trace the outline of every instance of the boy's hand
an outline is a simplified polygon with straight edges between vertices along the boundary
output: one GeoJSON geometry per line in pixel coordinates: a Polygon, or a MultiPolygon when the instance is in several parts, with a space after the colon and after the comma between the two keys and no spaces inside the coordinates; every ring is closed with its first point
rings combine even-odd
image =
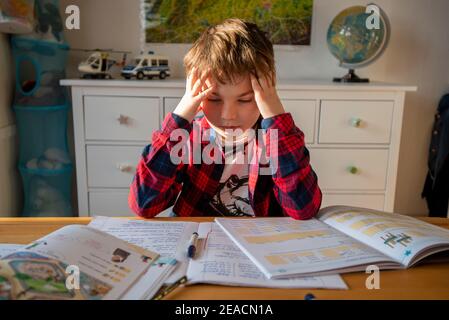
{"type": "Polygon", "coordinates": [[[280,114],[285,113],[285,111],[276,90],[275,85],[275,79],[274,75],[269,75],[259,78],[259,83],[253,74],[251,74],[251,81],[254,93],[256,103],[262,116],[264,119],[275,116],[280,114]]]}
{"type": "Polygon", "coordinates": [[[188,121],[192,122],[195,116],[201,109],[200,105],[204,99],[208,97],[215,88],[215,84],[212,80],[210,76],[210,70],[204,72],[200,75],[198,75],[198,71],[196,67],[193,67],[187,78],[186,83],[186,90],[184,95],[180,102],[173,112],[174,113],[182,117],[188,121]]]}

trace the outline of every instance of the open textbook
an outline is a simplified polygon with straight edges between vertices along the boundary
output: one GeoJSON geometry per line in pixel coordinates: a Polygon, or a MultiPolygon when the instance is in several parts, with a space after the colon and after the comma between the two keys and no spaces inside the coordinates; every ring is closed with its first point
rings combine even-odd
{"type": "Polygon", "coordinates": [[[26,246],[24,245],[18,244],[0,243],[0,259],[4,256],[8,255],[26,246]]]}
{"type": "Polygon", "coordinates": [[[89,225],[111,234],[117,237],[147,249],[158,252],[163,257],[173,257],[179,261],[179,265],[167,282],[173,282],[187,274],[188,284],[201,283],[241,286],[284,288],[322,288],[347,289],[346,285],[339,275],[330,275],[315,277],[293,277],[288,279],[276,280],[267,279],[251,261],[226,235],[217,224],[210,222],[201,223],[176,221],[177,222],[101,217],[95,217],[89,225]],[[188,259],[186,253],[189,240],[193,232],[198,232],[199,238],[197,253],[194,259],[188,259]]]}
{"type": "Polygon", "coordinates": [[[141,248],[96,229],[81,225],[68,225],[26,246],[2,245],[0,249],[2,256],[0,260],[0,299],[147,299],[161,287],[168,273],[175,269],[176,259],[161,259],[157,253],[141,248]]]}
{"type": "Polygon", "coordinates": [[[287,217],[277,218],[243,219],[215,218],[216,222],[242,251],[257,265],[267,278],[278,279],[301,275],[321,275],[365,270],[368,265],[375,264],[381,269],[398,269],[410,267],[433,254],[434,260],[449,258],[449,230],[432,225],[408,216],[354,207],[332,206],[320,210],[316,218],[304,221],[296,220],[287,217]]]}

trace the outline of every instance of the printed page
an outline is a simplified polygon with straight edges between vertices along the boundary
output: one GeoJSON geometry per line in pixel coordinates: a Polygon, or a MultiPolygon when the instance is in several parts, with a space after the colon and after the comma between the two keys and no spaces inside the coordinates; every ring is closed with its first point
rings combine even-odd
{"type": "Polygon", "coordinates": [[[409,216],[360,208],[340,206],[335,206],[321,209],[318,215],[318,219],[338,230],[382,252],[404,266],[409,266],[421,259],[427,255],[449,249],[449,230],[432,225],[409,216]],[[430,250],[424,250],[429,247],[434,247],[430,250]]]}
{"type": "Polygon", "coordinates": [[[334,275],[311,277],[299,277],[287,279],[281,279],[273,280],[267,279],[264,275],[254,264],[229,238],[216,223],[201,223],[199,229],[199,246],[196,257],[190,260],[187,275],[190,283],[210,283],[226,285],[262,287],[283,288],[320,288],[347,289],[346,284],[339,275],[334,275]]]}
{"type": "Polygon", "coordinates": [[[166,281],[168,283],[173,283],[186,274],[187,266],[188,262],[186,253],[188,244],[192,233],[198,231],[198,223],[192,222],[170,222],[143,220],[103,217],[95,217],[89,225],[90,226],[108,233],[141,247],[157,252],[163,257],[171,257],[176,259],[179,263],[175,270],[166,281]]]}
{"type": "Polygon", "coordinates": [[[3,257],[8,255],[18,250],[19,250],[26,246],[25,245],[17,244],[9,244],[4,243],[0,244],[0,259],[3,257]]]}
{"type": "MultiPolygon", "coordinates": [[[[17,275],[9,278],[13,283],[19,273],[23,281],[15,285],[20,287],[28,294],[36,294],[38,298],[83,299],[118,299],[147,271],[151,263],[158,258],[157,254],[137,247],[98,230],[82,225],[68,225],[34,242],[23,249],[3,258],[9,265],[11,269],[9,273],[17,275]],[[79,271],[79,290],[70,290],[66,286],[66,277],[74,271],[68,271],[67,266],[76,267],[79,271]]],[[[21,292],[20,288],[16,288],[17,292],[21,292]]]]}
{"type": "Polygon", "coordinates": [[[364,270],[367,265],[375,263],[386,268],[398,268],[397,263],[392,263],[388,257],[315,219],[305,220],[295,220],[286,216],[285,218],[241,219],[216,218],[216,221],[234,242],[259,268],[267,278],[287,278],[299,275],[322,275],[364,270]]]}
{"type": "Polygon", "coordinates": [[[154,295],[161,287],[164,283],[168,277],[175,268],[177,263],[178,263],[176,259],[172,258],[159,257],[156,261],[152,263],[150,269],[140,278],[131,289],[127,291],[125,295],[120,299],[125,300],[150,300],[154,295]]]}

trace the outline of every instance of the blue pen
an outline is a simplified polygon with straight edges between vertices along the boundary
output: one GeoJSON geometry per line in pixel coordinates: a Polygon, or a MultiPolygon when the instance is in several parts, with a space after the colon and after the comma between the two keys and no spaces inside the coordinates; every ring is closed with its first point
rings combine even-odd
{"type": "Polygon", "coordinates": [[[187,249],[187,254],[188,258],[194,258],[196,251],[197,244],[198,234],[197,232],[194,232],[191,237],[189,243],[189,245],[187,249]]]}
{"type": "Polygon", "coordinates": [[[304,300],[315,300],[315,296],[311,293],[307,293],[304,298],[304,300]]]}

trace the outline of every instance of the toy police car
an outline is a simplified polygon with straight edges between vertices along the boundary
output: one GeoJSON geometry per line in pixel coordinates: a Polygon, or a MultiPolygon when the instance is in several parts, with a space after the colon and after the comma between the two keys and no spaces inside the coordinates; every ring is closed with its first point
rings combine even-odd
{"type": "Polygon", "coordinates": [[[131,79],[133,76],[137,79],[141,80],[145,78],[151,79],[154,77],[159,77],[160,79],[164,79],[170,75],[170,70],[168,65],[169,61],[168,57],[153,54],[155,53],[151,51],[147,54],[139,55],[134,59],[132,64],[127,65],[122,69],[121,74],[125,79],[131,79]]]}

